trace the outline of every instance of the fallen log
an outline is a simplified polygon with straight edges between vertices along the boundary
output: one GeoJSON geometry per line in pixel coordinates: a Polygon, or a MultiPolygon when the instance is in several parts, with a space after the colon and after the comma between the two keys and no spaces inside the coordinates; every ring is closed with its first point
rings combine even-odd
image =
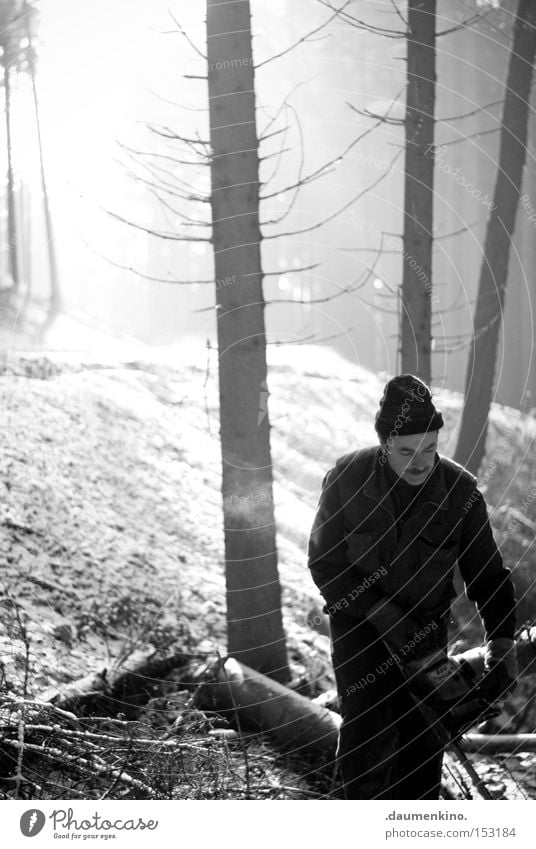
{"type": "Polygon", "coordinates": [[[499,734],[493,735],[473,733],[464,734],[463,742],[465,750],[482,754],[491,754],[503,752],[513,753],[529,751],[536,751],[536,734],[523,733],[517,734],[499,734]]]}
{"type": "Polygon", "coordinates": [[[197,697],[197,704],[203,710],[215,710],[225,716],[238,727],[269,733],[271,740],[280,747],[302,755],[321,755],[327,760],[334,758],[341,718],[338,714],[311,701],[298,693],[229,657],[216,672],[215,680],[202,684],[197,697]]]}
{"type": "Polygon", "coordinates": [[[134,653],[120,666],[109,670],[105,668],[59,688],[50,688],[38,696],[40,701],[48,702],[61,709],[74,712],[79,716],[95,715],[114,716],[120,713],[124,714],[126,719],[135,719],[141,706],[145,705],[160,690],[163,679],[175,669],[185,666],[189,661],[188,656],[179,653],[163,656],[154,650],[134,653]]]}

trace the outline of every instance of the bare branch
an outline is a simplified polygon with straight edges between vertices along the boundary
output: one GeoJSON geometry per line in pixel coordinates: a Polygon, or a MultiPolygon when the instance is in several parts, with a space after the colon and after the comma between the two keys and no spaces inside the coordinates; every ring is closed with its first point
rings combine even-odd
{"type": "MultiPolygon", "coordinates": [[[[301,181],[292,184],[280,190],[267,195],[261,195],[260,200],[266,200],[279,195],[287,191],[293,190],[298,186],[307,184],[328,173],[327,169],[331,168],[335,164],[341,162],[348,153],[361,141],[383,123],[378,121],[353,140],[340,154],[327,162],[317,169],[301,179],[301,181]]],[[[392,101],[386,113],[387,117],[389,112],[397,101],[403,89],[402,88],[392,101]]]]}
{"type": "Polygon", "coordinates": [[[499,99],[479,107],[469,112],[460,115],[442,118],[436,118],[436,122],[448,123],[467,118],[483,112],[492,107],[503,104],[504,100],[499,99]]]}
{"type": "MultiPolygon", "coordinates": [[[[274,124],[281,113],[286,107],[290,98],[296,90],[306,84],[307,80],[303,80],[298,83],[289,91],[280,105],[273,116],[269,120],[263,131],[261,133],[259,137],[260,139],[265,137],[266,131],[274,124]]],[[[267,114],[265,108],[263,111],[267,114]]]]}
{"type": "MultiPolygon", "coordinates": [[[[282,157],[284,150],[284,145],[286,144],[287,136],[289,128],[289,124],[287,123],[284,128],[279,149],[279,155],[275,164],[274,168],[272,172],[265,182],[268,183],[277,175],[281,162],[282,157]]],[[[286,102],[283,104],[285,112],[285,120],[286,118],[286,113],[288,109],[288,105],[286,102]]]]}
{"type": "Polygon", "coordinates": [[[407,28],[407,24],[408,25],[406,20],[403,16],[398,7],[396,4],[395,0],[390,0],[391,5],[393,9],[401,21],[403,25],[407,28]]]}
{"type": "Polygon", "coordinates": [[[165,277],[166,278],[157,277],[144,273],[134,268],[117,262],[108,257],[100,252],[92,246],[78,233],[78,237],[88,250],[112,266],[121,270],[127,271],[141,278],[154,282],[177,285],[186,285],[201,284],[203,285],[214,284],[215,280],[188,280],[188,281],[165,277]]]}
{"type": "Polygon", "coordinates": [[[384,172],[369,186],[358,193],[355,197],[338,209],[335,213],[308,227],[296,230],[272,235],[264,236],[265,239],[270,239],[296,235],[301,233],[310,232],[321,227],[330,221],[336,218],[366,194],[377,186],[391,171],[398,158],[399,158],[403,150],[399,150],[391,161],[388,169],[384,172]]]}
{"type": "MultiPolygon", "coordinates": [[[[407,38],[407,31],[401,31],[375,26],[367,23],[357,18],[344,11],[346,4],[340,9],[336,10],[337,14],[344,20],[356,27],[380,36],[395,39],[407,38]]],[[[335,12],[335,9],[328,0],[318,0],[321,4],[335,12]]]]}
{"type": "Polygon", "coordinates": [[[179,32],[184,37],[187,42],[192,48],[203,60],[207,61],[207,57],[197,46],[188,35],[170,10],[168,10],[170,16],[178,28],[179,32]]]}
{"type": "Polygon", "coordinates": [[[201,202],[209,202],[210,197],[209,193],[203,194],[199,194],[197,188],[173,171],[154,162],[141,162],[135,159],[136,164],[144,168],[154,179],[159,181],[162,185],[179,192],[186,193],[188,200],[192,199],[201,202]]]}
{"type": "Polygon", "coordinates": [[[434,242],[441,241],[455,236],[463,234],[465,232],[469,232],[478,222],[475,221],[471,224],[469,224],[458,230],[448,233],[440,235],[434,235],[434,242]]]}
{"type": "MultiPolygon", "coordinates": [[[[117,144],[126,152],[133,157],[152,157],[160,159],[165,159],[175,164],[180,165],[200,167],[205,168],[208,163],[200,162],[194,163],[196,162],[182,160],[168,154],[150,151],[143,151],[132,148],[116,139],[117,144]]],[[[183,180],[178,178],[173,174],[168,171],[166,173],[179,181],[187,185],[183,180]]],[[[147,167],[145,164],[141,163],[143,167],[147,167]]]]}
{"type": "Polygon", "coordinates": [[[286,148],[282,148],[278,151],[273,152],[264,156],[259,156],[259,162],[263,162],[276,157],[279,159],[284,153],[292,150],[292,148],[288,147],[286,148]]]}
{"type": "Polygon", "coordinates": [[[153,236],[167,240],[186,242],[211,242],[211,238],[192,236],[182,236],[172,233],[162,232],[153,230],[142,225],[137,224],[102,206],[97,203],[97,207],[114,219],[119,221],[135,229],[146,233],[153,236]]]}
{"type": "Polygon", "coordinates": [[[362,303],[367,306],[373,311],[381,313],[387,315],[398,315],[398,309],[390,309],[386,307],[379,306],[377,303],[373,303],[363,297],[362,303]]]}
{"type": "Polygon", "coordinates": [[[355,112],[363,117],[374,119],[388,125],[403,126],[405,123],[405,119],[399,118],[390,118],[385,115],[381,115],[372,112],[366,108],[364,109],[359,109],[348,102],[345,103],[355,112]]]}
{"type": "Polygon", "coordinates": [[[187,111],[198,112],[209,112],[208,107],[195,107],[187,106],[173,100],[166,98],[157,92],[151,89],[148,89],[149,93],[156,98],[167,104],[187,111]]]}
{"type": "Polygon", "coordinates": [[[365,278],[347,286],[338,286],[338,291],[329,295],[323,296],[316,298],[303,299],[291,298],[275,298],[267,300],[265,304],[286,303],[298,303],[303,305],[325,303],[332,301],[339,297],[346,294],[351,295],[355,292],[363,288],[366,284],[375,270],[376,265],[381,255],[381,248],[377,253],[378,255],[373,265],[364,270],[365,278]]]}
{"type": "MultiPolygon", "coordinates": [[[[163,171],[168,177],[172,177],[179,183],[183,182],[164,169],[159,169],[158,166],[136,161],[136,163],[145,169],[154,180],[159,182],[152,182],[140,176],[131,169],[126,163],[114,158],[114,161],[118,163],[132,178],[153,189],[157,189],[166,193],[173,197],[189,202],[209,203],[209,196],[195,195],[192,189],[190,194],[185,194],[182,190],[178,190],[177,187],[163,179],[160,175],[153,172],[158,171],[163,171]]],[[[187,186],[187,190],[191,188],[187,186]]]]}
{"type": "Polygon", "coordinates": [[[298,168],[298,175],[297,186],[294,194],[286,210],[278,217],[267,221],[266,224],[275,224],[279,223],[290,214],[295,205],[302,183],[301,184],[305,158],[304,139],[302,127],[297,113],[295,109],[288,104],[287,108],[292,110],[298,129],[300,144],[300,160],[298,168]]]}
{"type": "Polygon", "coordinates": [[[285,125],[284,127],[280,129],[267,134],[259,136],[259,142],[262,142],[277,135],[285,132],[289,130],[289,125],[285,125]]]}
{"type": "Polygon", "coordinates": [[[266,344],[279,346],[286,345],[295,345],[308,344],[312,342],[318,344],[337,339],[346,337],[351,332],[355,329],[352,325],[344,331],[340,333],[324,337],[319,337],[313,334],[300,340],[277,340],[267,341],[266,344]]]}
{"type": "MultiPolygon", "coordinates": [[[[340,14],[338,10],[331,15],[321,24],[299,39],[294,43],[271,57],[257,64],[254,68],[258,69],[271,62],[287,54],[296,48],[301,44],[309,40],[314,35],[324,29],[335,18],[340,14]]],[[[343,9],[353,1],[351,0],[346,0],[343,9]]]]}
{"type": "Polygon", "coordinates": [[[259,272],[254,272],[242,275],[245,277],[256,276],[268,277],[271,276],[278,276],[287,275],[293,273],[299,273],[310,270],[314,269],[320,266],[323,263],[315,263],[305,266],[301,266],[293,268],[283,269],[277,271],[265,272],[267,271],[259,272]]]}
{"type": "Polygon", "coordinates": [[[477,132],[470,135],[465,135],[453,140],[441,143],[436,147],[445,147],[450,146],[475,138],[497,132],[502,128],[499,127],[486,130],[477,132]]]}
{"type": "MultiPolygon", "coordinates": [[[[183,136],[175,132],[169,126],[161,125],[160,130],[156,125],[150,124],[146,124],[147,128],[151,131],[162,137],[169,139],[181,141],[189,145],[200,145],[210,147],[210,141],[197,138],[191,138],[183,136]]],[[[203,153],[198,155],[204,155],[203,153]]]]}
{"type": "Polygon", "coordinates": [[[182,225],[185,227],[212,227],[211,222],[203,221],[191,218],[175,208],[168,202],[158,194],[155,188],[149,186],[149,191],[158,202],[168,211],[182,219],[185,223],[182,225]]]}
{"type": "Polygon", "coordinates": [[[482,13],[475,14],[470,17],[469,18],[450,28],[442,31],[436,32],[436,38],[442,37],[449,34],[453,33],[465,28],[482,19],[488,14],[487,10],[482,13]]]}

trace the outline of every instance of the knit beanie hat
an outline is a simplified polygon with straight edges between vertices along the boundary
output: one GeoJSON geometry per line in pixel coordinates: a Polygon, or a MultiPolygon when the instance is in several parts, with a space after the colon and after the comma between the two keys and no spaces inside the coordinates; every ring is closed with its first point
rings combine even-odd
{"type": "Polygon", "coordinates": [[[381,439],[385,441],[390,437],[423,433],[437,430],[444,425],[442,414],[433,404],[430,390],[423,381],[410,373],[396,376],[386,383],[380,403],[380,407],[375,417],[375,429],[381,439]]]}

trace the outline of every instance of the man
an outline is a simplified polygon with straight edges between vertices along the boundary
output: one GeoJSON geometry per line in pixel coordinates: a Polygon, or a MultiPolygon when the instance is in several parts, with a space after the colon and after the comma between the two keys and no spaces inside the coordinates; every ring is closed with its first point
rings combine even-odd
{"type": "Polygon", "coordinates": [[[438,799],[443,751],[441,744],[412,701],[407,687],[382,638],[395,642],[398,656],[414,667],[439,651],[445,659],[455,563],[459,566],[469,599],[475,602],[486,632],[486,668],[502,693],[512,689],[517,675],[514,644],[515,612],[513,586],[493,537],[483,497],[473,475],[454,462],[437,454],[438,431],[444,423],[427,386],[413,375],[400,375],[387,382],[374,423],[380,445],[342,456],[325,476],[308,547],[308,562],[314,580],[323,595],[330,618],[332,653],[342,719],[337,752],[346,799],[438,799]]]}

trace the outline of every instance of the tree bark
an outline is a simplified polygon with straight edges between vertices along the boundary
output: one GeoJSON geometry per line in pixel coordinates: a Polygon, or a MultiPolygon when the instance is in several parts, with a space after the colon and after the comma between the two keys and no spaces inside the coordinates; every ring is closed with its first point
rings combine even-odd
{"type": "Polygon", "coordinates": [[[250,666],[282,682],[290,679],[281,611],[281,593],[278,577],[269,425],[266,350],[259,219],[259,165],[249,0],[207,0],[207,45],[212,191],[211,197],[219,361],[220,424],[223,474],[222,491],[223,498],[229,652],[250,666]]]}
{"type": "Polygon", "coordinates": [[[13,162],[12,130],[11,123],[11,90],[9,64],[7,62],[4,66],[5,110],[7,154],[7,220],[9,268],[13,283],[13,293],[19,292],[20,283],[18,256],[18,236],[15,197],[15,186],[13,162]]]}
{"type": "Polygon", "coordinates": [[[35,122],[37,135],[39,157],[41,188],[42,192],[49,270],[50,291],[46,318],[40,330],[40,337],[42,338],[47,329],[51,326],[61,309],[61,301],[58,270],[54,232],[44,157],[36,80],[36,73],[31,23],[33,10],[29,3],[25,0],[23,8],[24,14],[24,25],[28,42],[27,55],[28,66],[31,80],[35,122]]]}
{"type": "Polygon", "coordinates": [[[48,702],[63,710],[73,711],[78,715],[90,715],[113,716],[122,711],[128,719],[136,719],[141,706],[145,705],[150,698],[160,692],[162,681],[172,670],[188,665],[188,656],[178,653],[162,657],[154,650],[133,654],[119,669],[111,670],[103,669],[75,681],[60,688],[52,688],[39,695],[40,701],[48,702]]]}
{"type": "Polygon", "coordinates": [[[530,94],[536,45],[536,4],[531,0],[519,0],[513,35],[513,41],[509,64],[501,128],[498,167],[493,199],[493,206],[488,220],[473,325],[473,338],[466,373],[465,400],[454,459],[476,474],[484,457],[497,354],[500,327],[507,283],[508,263],[520,193],[526,153],[530,94]]]}
{"type": "Polygon", "coordinates": [[[431,383],[431,318],[434,163],[433,153],[436,70],[435,30],[436,26],[436,0],[408,0],[407,80],[403,255],[401,338],[401,358],[402,372],[415,374],[427,383],[431,383]]]}
{"type": "Polygon", "coordinates": [[[198,703],[202,709],[214,709],[226,716],[239,728],[267,732],[272,741],[282,749],[292,750],[292,754],[321,756],[325,759],[334,759],[341,720],[340,715],[316,704],[305,697],[269,678],[261,675],[230,657],[220,669],[216,682],[203,684],[198,697],[198,703]]]}

